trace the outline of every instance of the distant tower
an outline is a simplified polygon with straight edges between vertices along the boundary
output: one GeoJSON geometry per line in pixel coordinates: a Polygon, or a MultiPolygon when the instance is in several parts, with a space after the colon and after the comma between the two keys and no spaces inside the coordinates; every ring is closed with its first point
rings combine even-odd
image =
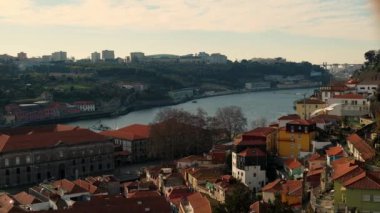
{"type": "Polygon", "coordinates": [[[27,54],[23,52],[21,52],[17,54],[17,58],[20,60],[26,60],[27,58],[27,54]]]}
{"type": "Polygon", "coordinates": [[[100,53],[96,52],[92,52],[94,53],[91,53],[91,62],[96,63],[100,61],[101,60],[101,56],[100,53]]]}
{"type": "Polygon", "coordinates": [[[56,52],[52,53],[51,58],[52,61],[66,61],[67,59],[67,52],[59,51],[60,52],[56,52]]]}
{"type": "Polygon", "coordinates": [[[115,59],[115,55],[113,50],[103,50],[102,53],[102,59],[105,61],[111,61],[115,59]]]}

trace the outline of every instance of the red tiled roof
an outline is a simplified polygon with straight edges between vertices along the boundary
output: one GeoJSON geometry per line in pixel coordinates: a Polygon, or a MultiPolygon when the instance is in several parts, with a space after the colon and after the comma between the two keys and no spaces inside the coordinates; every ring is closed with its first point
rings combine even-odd
{"type": "Polygon", "coordinates": [[[204,160],[206,159],[202,156],[194,155],[189,155],[191,156],[187,156],[177,160],[177,162],[190,162],[188,163],[196,161],[204,160]]]}
{"type": "Polygon", "coordinates": [[[254,139],[246,140],[238,139],[234,141],[235,145],[244,146],[262,146],[266,145],[266,141],[263,139],[254,139]]]}
{"type": "Polygon", "coordinates": [[[330,147],[330,148],[326,150],[326,154],[329,156],[331,156],[342,155],[343,153],[343,148],[340,146],[336,146],[334,147],[330,147]]]}
{"type": "Polygon", "coordinates": [[[309,156],[308,160],[309,162],[318,161],[326,161],[326,157],[324,156],[319,155],[318,153],[316,153],[312,154],[311,156],[309,156]]]}
{"type": "Polygon", "coordinates": [[[282,184],[282,192],[288,195],[295,196],[302,196],[302,180],[286,180],[286,182],[282,184]]]}
{"type": "Polygon", "coordinates": [[[259,127],[244,133],[243,136],[247,135],[248,136],[253,136],[266,137],[270,134],[276,131],[276,129],[269,127],[259,127]]]}
{"type": "Polygon", "coordinates": [[[358,94],[340,94],[342,95],[337,95],[333,96],[333,98],[340,99],[364,99],[366,98],[362,95],[358,94]]]}
{"type": "Polygon", "coordinates": [[[132,141],[136,140],[140,140],[149,139],[150,135],[150,131],[151,127],[148,125],[136,124],[134,124],[117,130],[105,131],[100,133],[100,134],[111,137],[123,139],[132,141]]]}
{"type": "Polygon", "coordinates": [[[19,204],[24,205],[31,204],[37,202],[36,198],[33,196],[29,194],[24,191],[21,192],[15,195],[13,195],[13,197],[19,204]]]}
{"type": "Polygon", "coordinates": [[[52,183],[53,186],[57,188],[57,190],[61,189],[63,190],[65,194],[71,194],[87,192],[88,191],[70,181],[66,179],[60,179],[62,180],[58,180],[52,183]]]}
{"type": "Polygon", "coordinates": [[[194,192],[194,193],[188,196],[187,197],[186,199],[189,203],[193,209],[193,212],[200,213],[212,213],[211,205],[209,201],[206,197],[202,196],[202,194],[198,192],[194,192]]]}
{"type": "Polygon", "coordinates": [[[355,160],[351,159],[347,157],[342,157],[338,159],[333,161],[331,164],[333,168],[336,168],[340,166],[349,166],[351,164],[355,163],[355,160]]]}
{"type": "Polygon", "coordinates": [[[295,158],[290,158],[292,159],[288,159],[284,161],[284,165],[288,168],[291,169],[295,169],[300,167],[303,165],[295,158]]]}
{"type": "Polygon", "coordinates": [[[358,189],[365,190],[380,190],[380,180],[364,171],[363,172],[356,176],[351,178],[351,179],[345,181],[343,185],[348,188],[358,189]]]}
{"type": "Polygon", "coordinates": [[[78,179],[74,181],[73,182],[73,183],[84,189],[92,194],[93,194],[97,191],[97,187],[86,181],[84,180],[78,179]]]}
{"type": "Polygon", "coordinates": [[[93,142],[102,142],[107,141],[107,138],[101,135],[86,129],[76,129],[67,131],[51,132],[35,133],[24,135],[0,135],[0,152],[9,152],[19,150],[40,149],[52,147],[56,146],[60,144],[71,145],[93,142]]]}
{"type": "Polygon", "coordinates": [[[365,161],[371,159],[376,155],[376,151],[364,140],[360,138],[357,134],[351,134],[347,139],[348,142],[352,144],[355,149],[359,152],[361,156],[365,161]]]}
{"type": "Polygon", "coordinates": [[[281,190],[281,179],[276,179],[276,180],[265,185],[262,189],[263,193],[264,191],[267,192],[276,192],[280,190],[281,190]]]}
{"type": "Polygon", "coordinates": [[[130,212],[136,213],[157,212],[164,213],[172,211],[171,207],[164,197],[160,196],[148,197],[126,198],[119,195],[117,196],[92,196],[90,201],[84,202],[75,202],[72,208],[67,209],[57,210],[53,210],[50,212],[59,213],[81,213],[85,212],[98,213],[110,212],[115,213],[121,213],[130,212]]]}
{"type": "Polygon", "coordinates": [[[160,195],[158,191],[137,191],[129,193],[128,194],[128,198],[142,198],[151,197],[149,198],[156,197],[160,197],[160,195]]]}
{"type": "Polygon", "coordinates": [[[300,119],[300,116],[296,114],[290,114],[288,115],[283,116],[279,118],[277,119],[279,120],[293,120],[300,119]]]}
{"type": "Polygon", "coordinates": [[[257,201],[251,205],[250,208],[250,213],[267,213],[270,208],[271,208],[269,204],[262,201],[257,201]]]}
{"type": "Polygon", "coordinates": [[[238,154],[239,156],[246,157],[265,157],[266,155],[267,154],[260,149],[256,148],[248,148],[238,154]]]}
{"type": "Polygon", "coordinates": [[[364,170],[359,167],[357,166],[359,165],[343,165],[340,167],[338,167],[333,171],[332,178],[334,180],[344,181],[359,174],[364,170]]]}
{"type": "Polygon", "coordinates": [[[2,213],[6,213],[13,208],[14,202],[14,201],[11,197],[4,193],[5,194],[0,194],[0,212],[2,213]]]}
{"type": "Polygon", "coordinates": [[[311,125],[315,124],[315,121],[309,120],[299,119],[295,119],[297,120],[293,120],[287,123],[290,124],[305,125],[311,125]]]}

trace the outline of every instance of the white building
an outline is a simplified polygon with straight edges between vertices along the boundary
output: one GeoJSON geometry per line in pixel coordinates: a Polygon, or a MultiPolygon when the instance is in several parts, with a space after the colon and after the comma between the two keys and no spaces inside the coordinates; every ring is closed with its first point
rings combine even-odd
{"type": "Polygon", "coordinates": [[[380,81],[363,81],[356,85],[357,91],[359,94],[370,95],[374,95],[378,88],[380,83],[380,81]]]}
{"type": "Polygon", "coordinates": [[[56,52],[52,53],[51,57],[51,61],[66,61],[67,59],[67,53],[62,51],[58,51],[60,52],[56,52]]]}
{"type": "Polygon", "coordinates": [[[330,85],[332,86],[328,86],[320,87],[321,97],[322,101],[326,102],[328,99],[333,97],[337,95],[341,95],[348,92],[349,90],[349,88],[345,85],[330,85]]]}
{"type": "Polygon", "coordinates": [[[257,192],[265,185],[267,181],[266,174],[267,160],[266,162],[267,157],[265,152],[258,148],[247,148],[240,152],[238,147],[237,150],[232,153],[232,176],[248,187],[255,192],[257,192]]]}
{"type": "Polygon", "coordinates": [[[355,117],[359,118],[361,116],[369,114],[370,104],[368,100],[362,95],[358,94],[344,94],[340,95],[336,95],[327,101],[328,105],[335,104],[341,104],[333,108],[333,110],[328,112],[329,115],[355,117]]]}
{"type": "Polygon", "coordinates": [[[76,101],[78,102],[74,102],[73,105],[78,107],[79,108],[81,112],[94,112],[96,110],[95,103],[91,101],[76,101]]]}
{"type": "Polygon", "coordinates": [[[132,63],[141,62],[143,62],[145,57],[145,54],[142,52],[131,52],[130,54],[130,58],[132,63]]]}
{"type": "Polygon", "coordinates": [[[113,50],[103,50],[102,53],[102,59],[105,61],[113,60],[115,59],[115,55],[113,50]]]}
{"type": "Polygon", "coordinates": [[[92,54],[91,52],[91,62],[96,63],[100,61],[101,59],[101,54],[97,52],[93,52],[92,54]]]}
{"type": "Polygon", "coordinates": [[[210,55],[209,58],[209,63],[212,64],[226,64],[227,62],[227,58],[226,56],[219,53],[214,53],[210,55]]]}

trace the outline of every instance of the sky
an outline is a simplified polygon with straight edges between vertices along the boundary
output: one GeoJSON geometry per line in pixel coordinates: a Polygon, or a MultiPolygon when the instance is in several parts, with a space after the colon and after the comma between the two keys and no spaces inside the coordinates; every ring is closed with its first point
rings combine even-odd
{"type": "Polygon", "coordinates": [[[183,0],[0,0],[0,53],[14,55],[22,51],[27,53],[29,57],[45,55],[61,50],[78,59],[90,57],[91,52],[107,49],[114,50],[117,57],[125,57],[135,51],[141,51],[147,55],[164,53],[182,55],[204,51],[210,53],[218,52],[226,55],[231,61],[244,59],[283,57],[291,61],[307,61],[318,64],[325,63],[363,63],[365,51],[372,49],[380,49],[380,4],[376,5],[380,0],[183,0]]]}

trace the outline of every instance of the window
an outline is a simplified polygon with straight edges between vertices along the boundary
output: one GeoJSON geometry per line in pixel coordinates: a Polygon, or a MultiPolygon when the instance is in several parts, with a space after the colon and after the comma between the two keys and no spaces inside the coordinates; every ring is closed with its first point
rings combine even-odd
{"type": "Polygon", "coordinates": [[[75,158],[72,162],[72,165],[76,165],[76,161],[75,158]]]}
{"type": "Polygon", "coordinates": [[[9,159],[6,158],[4,162],[6,167],[10,166],[9,165],[9,159]]]}
{"type": "Polygon", "coordinates": [[[41,173],[37,173],[37,180],[41,180],[41,173]]]}
{"type": "Polygon", "coordinates": [[[253,177],[256,177],[256,173],[253,173],[253,177]]]}
{"type": "Polygon", "coordinates": [[[7,177],[8,176],[10,175],[10,174],[9,170],[7,169],[5,173],[7,177]]]}
{"type": "Polygon", "coordinates": [[[92,165],[90,165],[90,171],[92,172],[94,170],[94,166],[92,165]]]}
{"type": "Polygon", "coordinates": [[[376,202],[380,202],[380,195],[374,195],[373,197],[373,201],[376,202]]]}
{"type": "Polygon", "coordinates": [[[27,168],[27,172],[30,173],[31,171],[31,167],[29,165],[27,168]]]}
{"type": "Polygon", "coordinates": [[[26,156],[26,163],[30,163],[31,161],[31,157],[30,156],[26,156]]]}
{"type": "Polygon", "coordinates": [[[59,151],[59,157],[62,158],[64,156],[63,151],[59,151]]]}
{"type": "Polygon", "coordinates": [[[362,195],[362,201],[370,201],[371,199],[371,195],[362,195]]]}
{"type": "Polygon", "coordinates": [[[20,163],[20,158],[18,157],[16,157],[15,161],[16,165],[19,165],[20,163]]]}
{"type": "Polygon", "coordinates": [[[17,168],[16,171],[17,174],[20,174],[20,168],[17,168]]]}
{"type": "Polygon", "coordinates": [[[86,169],[84,165],[82,168],[82,171],[83,173],[86,172],[86,169]]]}

